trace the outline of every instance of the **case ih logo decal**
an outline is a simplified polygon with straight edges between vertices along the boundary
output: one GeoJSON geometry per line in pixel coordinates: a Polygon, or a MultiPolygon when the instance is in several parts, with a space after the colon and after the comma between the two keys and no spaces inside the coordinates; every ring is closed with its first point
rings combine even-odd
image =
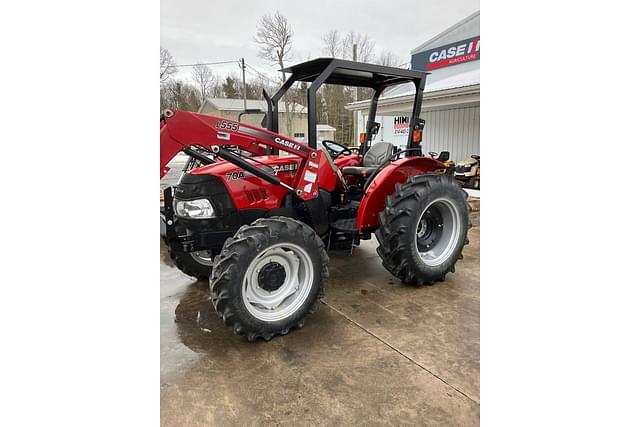
{"type": "Polygon", "coordinates": [[[300,145],[297,144],[283,139],[278,137],[276,137],[275,140],[276,143],[286,146],[286,147],[291,148],[297,150],[301,150],[301,149],[300,145]]]}
{"type": "Polygon", "coordinates": [[[291,164],[278,165],[274,165],[272,168],[275,175],[278,175],[279,172],[286,172],[295,171],[297,168],[298,164],[296,163],[289,163],[291,164]]]}
{"type": "MultiPolygon", "coordinates": [[[[270,168],[262,168],[262,169],[275,175],[277,175],[281,172],[284,173],[290,173],[298,169],[298,163],[291,163],[289,164],[279,165],[275,165],[270,168]]],[[[227,181],[233,181],[247,178],[248,177],[253,177],[254,175],[247,171],[240,170],[226,173],[225,177],[227,181]]]]}
{"type": "Polygon", "coordinates": [[[464,40],[422,52],[418,53],[412,56],[412,69],[421,70],[432,70],[462,63],[480,59],[480,37],[476,37],[464,40]]]}

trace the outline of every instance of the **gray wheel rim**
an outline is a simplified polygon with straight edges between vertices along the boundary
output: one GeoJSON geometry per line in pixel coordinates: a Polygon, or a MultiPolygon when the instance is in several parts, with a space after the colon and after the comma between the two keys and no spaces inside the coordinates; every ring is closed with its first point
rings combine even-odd
{"type": "Polygon", "coordinates": [[[242,297],[245,307],[251,315],[262,321],[269,322],[276,322],[287,318],[294,314],[306,301],[312,287],[314,275],[311,259],[306,251],[300,246],[289,243],[282,243],[271,246],[263,251],[251,262],[244,275],[242,285],[242,297]],[[273,291],[266,290],[259,286],[258,276],[262,267],[272,263],[278,263],[285,270],[285,279],[281,286],[273,291]]]}
{"type": "Polygon", "coordinates": [[[190,256],[197,262],[203,265],[211,267],[213,266],[213,262],[209,251],[205,250],[200,251],[190,252],[190,256]]]}
{"type": "Polygon", "coordinates": [[[460,214],[457,208],[450,200],[444,198],[440,198],[431,202],[424,208],[419,217],[414,242],[417,251],[423,263],[431,267],[439,266],[450,258],[459,240],[462,231],[460,214]],[[431,243],[428,245],[422,245],[426,241],[431,243]],[[433,241],[429,240],[433,235],[433,241]]]}

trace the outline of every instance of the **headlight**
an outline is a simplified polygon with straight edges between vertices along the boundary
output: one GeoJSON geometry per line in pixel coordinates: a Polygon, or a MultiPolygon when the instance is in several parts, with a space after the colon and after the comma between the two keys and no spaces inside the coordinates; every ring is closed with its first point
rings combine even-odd
{"type": "Polygon", "coordinates": [[[204,219],[215,218],[216,216],[215,212],[209,200],[205,199],[189,200],[176,200],[174,210],[179,217],[188,218],[204,219]]]}

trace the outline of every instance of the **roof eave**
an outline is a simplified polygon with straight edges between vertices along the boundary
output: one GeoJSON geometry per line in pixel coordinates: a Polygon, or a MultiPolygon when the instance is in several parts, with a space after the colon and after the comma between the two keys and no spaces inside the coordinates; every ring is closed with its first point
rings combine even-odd
{"type": "MultiPolygon", "coordinates": [[[[480,84],[476,84],[465,86],[423,93],[423,100],[436,99],[440,98],[465,94],[472,94],[480,91],[480,84]]],[[[414,94],[405,95],[384,99],[380,99],[378,102],[378,106],[386,106],[408,102],[413,102],[414,94]]],[[[366,110],[369,107],[371,100],[365,100],[347,104],[344,108],[350,111],[366,110]]]]}
{"type": "Polygon", "coordinates": [[[424,50],[428,45],[435,41],[439,38],[457,28],[468,22],[481,14],[479,10],[470,15],[442,31],[419,46],[410,51],[411,55],[413,55],[424,50]]]}

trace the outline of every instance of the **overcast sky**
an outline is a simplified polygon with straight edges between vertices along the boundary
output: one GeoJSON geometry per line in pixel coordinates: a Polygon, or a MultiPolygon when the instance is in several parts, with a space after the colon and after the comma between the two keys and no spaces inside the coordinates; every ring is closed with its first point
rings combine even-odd
{"type": "MultiPolygon", "coordinates": [[[[367,34],[376,42],[376,54],[389,49],[405,62],[409,62],[411,50],[456,22],[479,9],[479,0],[332,0],[300,1],[270,0],[266,1],[250,0],[161,0],[161,45],[169,50],[178,64],[234,60],[244,57],[248,64],[274,78],[277,68],[257,56],[258,48],[253,40],[259,18],[264,14],[279,11],[287,18],[293,30],[293,46],[291,64],[322,56],[321,37],[328,30],[335,29],[343,33],[351,31],[367,34]]],[[[236,64],[211,67],[219,74],[238,73],[239,69],[236,64]]],[[[188,78],[189,68],[183,68],[178,76],[188,78]]]]}

